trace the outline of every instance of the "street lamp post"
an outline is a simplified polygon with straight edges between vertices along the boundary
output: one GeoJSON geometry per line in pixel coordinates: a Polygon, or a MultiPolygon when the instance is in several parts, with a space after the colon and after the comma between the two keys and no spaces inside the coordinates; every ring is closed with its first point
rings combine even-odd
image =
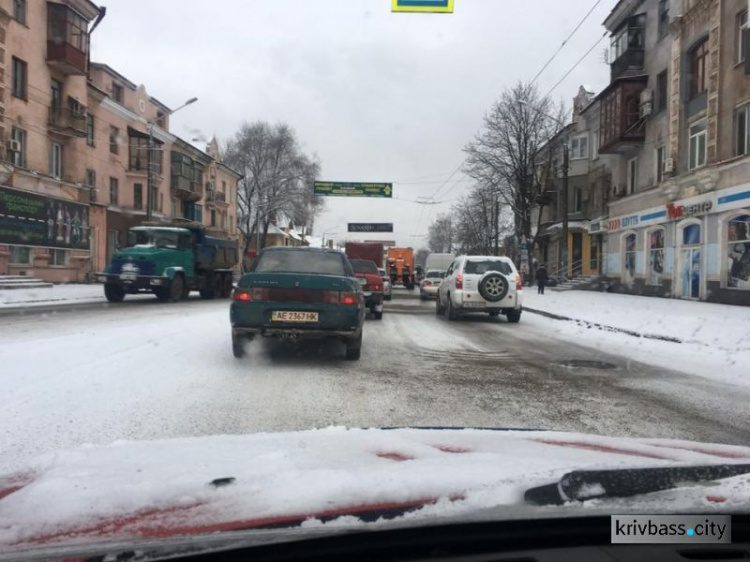
{"type": "MultiPolygon", "coordinates": [[[[148,121],[148,131],[147,168],[147,212],[146,217],[149,222],[152,218],[153,194],[152,196],[154,176],[152,163],[153,159],[152,155],[154,148],[154,138],[153,133],[154,121],[148,121]]],[[[168,114],[171,115],[183,108],[197,101],[198,97],[193,97],[177,108],[168,114]]],[[[155,120],[157,124],[166,117],[166,115],[159,119],[155,120]]]]}
{"type": "Polygon", "coordinates": [[[562,241],[559,259],[559,271],[563,271],[566,278],[568,275],[568,239],[569,233],[568,210],[569,186],[569,133],[565,124],[558,119],[541,111],[534,107],[529,106],[527,102],[519,99],[517,104],[527,107],[543,116],[555,121],[558,125],[562,127],[563,135],[563,159],[562,170],[563,176],[561,214],[562,212],[562,228],[561,235],[562,241]]]}

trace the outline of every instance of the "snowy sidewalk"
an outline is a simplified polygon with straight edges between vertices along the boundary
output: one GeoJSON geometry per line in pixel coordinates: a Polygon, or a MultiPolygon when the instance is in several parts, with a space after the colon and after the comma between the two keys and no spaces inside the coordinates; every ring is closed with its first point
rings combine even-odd
{"type": "Polygon", "coordinates": [[[538,296],[536,286],[524,289],[524,307],[527,311],[549,317],[554,331],[559,335],[585,345],[630,357],[634,360],[744,386],[750,386],[750,339],[747,334],[750,323],[750,310],[746,307],[661,298],[582,291],[548,292],[538,296]]]}
{"type": "Polygon", "coordinates": [[[60,284],[45,288],[0,290],[0,310],[19,309],[30,307],[71,304],[104,303],[108,302],[104,296],[103,285],[99,284],[60,284]]]}

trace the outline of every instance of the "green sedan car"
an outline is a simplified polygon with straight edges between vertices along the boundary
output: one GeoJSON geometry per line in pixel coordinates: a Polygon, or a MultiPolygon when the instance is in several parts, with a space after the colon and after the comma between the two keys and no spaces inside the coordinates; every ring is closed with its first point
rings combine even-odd
{"type": "Polygon", "coordinates": [[[230,314],[234,357],[244,357],[246,343],[257,336],[285,338],[296,341],[303,339],[326,338],[339,339],[346,344],[346,359],[355,360],[360,358],[365,310],[365,301],[361,287],[347,258],[343,253],[335,250],[311,248],[272,247],[263,250],[247,274],[243,275],[233,293],[230,314]]]}

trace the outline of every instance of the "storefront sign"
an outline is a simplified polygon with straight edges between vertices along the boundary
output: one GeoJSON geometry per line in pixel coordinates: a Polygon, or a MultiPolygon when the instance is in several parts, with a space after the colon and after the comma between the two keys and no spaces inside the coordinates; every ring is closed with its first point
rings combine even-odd
{"type": "Polygon", "coordinates": [[[672,220],[696,216],[708,213],[712,208],[714,204],[710,201],[705,201],[688,205],[676,205],[671,203],[666,205],[666,214],[668,219],[672,220]]]}
{"type": "Polygon", "coordinates": [[[348,232],[393,232],[393,223],[348,223],[348,232]]]}
{"type": "Polygon", "coordinates": [[[392,0],[392,12],[421,12],[444,13],[453,13],[454,0],[392,0]]]}
{"type": "Polygon", "coordinates": [[[614,231],[627,228],[630,228],[638,225],[639,221],[638,214],[614,218],[610,219],[606,222],[606,231],[614,231]]]}
{"type": "Polygon", "coordinates": [[[81,204],[55,199],[2,186],[0,190],[0,243],[4,244],[36,246],[65,249],[89,249],[89,222],[88,207],[81,204]]]}

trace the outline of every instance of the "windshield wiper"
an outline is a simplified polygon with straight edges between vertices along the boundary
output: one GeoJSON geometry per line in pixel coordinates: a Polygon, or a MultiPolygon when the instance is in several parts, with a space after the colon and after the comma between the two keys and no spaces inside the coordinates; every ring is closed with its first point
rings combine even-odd
{"type": "Polygon", "coordinates": [[[677,488],[696,483],[708,482],[738,475],[750,473],[750,464],[721,464],[715,465],[676,467],[632,468],[601,470],[575,471],[567,473],[558,482],[528,489],[524,495],[525,502],[536,505],[561,505],[567,502],[604,498],[632,497],[643,494],[677,488]]]}

